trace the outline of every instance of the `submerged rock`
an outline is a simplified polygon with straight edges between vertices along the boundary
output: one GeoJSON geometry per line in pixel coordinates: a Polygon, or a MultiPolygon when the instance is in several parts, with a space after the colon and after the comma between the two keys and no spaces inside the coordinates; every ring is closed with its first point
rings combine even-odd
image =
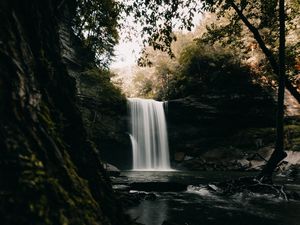
{"type": "Polygon", "coordinates": [[[165,220],[162,224],[163,225],[181,225],[176,223],[171,222],[165,220]]]}
{"type": "Polygon", "coordinates": [[[130,185],[131,189],[139,191],[145,191],[149,192],[153,191],[158,192],[175,192],[184,191],[187,189],[187,185],[179,183],[173,182],[135,182],[131,184],[130,185]]]}
{"type": "Polygon", "coordinates": [[[282,166],[287,167],[288,167],[288,168],[279,173],[277,176],[286,177],[287,177],[289,181],[290,180],[295,181],[297,179],[298,179],[299,172],[300,166],[298,165],[290,165],[290,167],[287,163],[283,163],[286,164],[282,166]]]}
{"type": "Polygon", "coordinates": [[[141,192],[137,191],[124,191],[118,190],[117,193],[119,197],[119,201],[122,205],[125,208],[133,206],[135,206],[141,203],[142,200],[147,200],[154,201],[158,198],[157,197],[154,193],[141,192]]]}

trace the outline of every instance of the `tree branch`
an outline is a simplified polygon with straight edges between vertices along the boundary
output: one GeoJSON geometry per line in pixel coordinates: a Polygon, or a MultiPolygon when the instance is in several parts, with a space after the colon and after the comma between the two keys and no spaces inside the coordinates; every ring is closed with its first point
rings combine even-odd
{"type": "Polygon", "coordinates": [[[279,67],[272,52],[268,49],[263,40],[257,28],[251,24],[247,18],[233,1],[230,1],[230,4],[235,11],[243,22],[252,33],[253,34],[261,49],[268,59],[275,74],[276,72],[277,76],[279,72],[279,67]]]}
{"type": "MultiPolygon", "coordinates": [[[[258,43],[261,49],[269,61],[272,68],[275,74],[279,77],[279,66],[274,56],[270,50],[269,50],[265,44],[261,35],[256,27],[252,25],[243,13],[233,1],[230,1],[230,4],[232,7],[236,12],[242,21],[252,33],[255,39],[258,43]]],[[[288,79],[286,79],[286,87],[289,91],[296,99],[300,104],[300,94],[297,90],[297,88],[293,86],[292,82],[288,79]]]]}

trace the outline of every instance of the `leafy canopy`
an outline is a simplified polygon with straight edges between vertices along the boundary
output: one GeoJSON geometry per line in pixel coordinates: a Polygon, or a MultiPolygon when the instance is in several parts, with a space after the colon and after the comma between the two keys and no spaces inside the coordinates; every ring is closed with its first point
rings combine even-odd
{"type": "MultiPolygon", "coordinates": [[[[249,42],[257,42],[257,36],[261,38],[263,45],[268,49],[262,53],[273,54],[273,58],[277,54],[278,48],[279,27],[278,20],[278,0],[253,0],[249,1],[243,0],[135,0],[125,0],[121,1],[109,0],[77,0],[77,4],[76,15],[74,21],[74,29],[76,33],[95,53],[99,62],[105,65],[109,62],[113,53],[113,47],[118,41],[118,29],[124,32],[121,28],[125,27],[126,18],[133,18],[133,23],[131,28],[137,27],[141,28],[139,33],[143,38],[145,46],[149,46],[166,52],[170,55],[175,56],[171,50],[171,43],[177,39],[173,29],[191,29],[193,25],[193,19],[196,14],[200,14],[204,12],[214,12],[220,20],[206,27],[208,31],[201,41],[213,43],[217,42],[239,48],[244,50],[248,49],[249,42]],[[253,29],[251,30],[245,26],[245,21],[249,23],[253,29]],[[227,19],[226,23],[220,22],[223,18],[227,19]],[[257,32],[255,40],[253,38],[253,32],[257,32]],[[252,37],[248,40],[244,37],[252,37]]],[[[300,49],[299,33],[296,29],[300,21],[299,16],[300,4],[298,0],[287,0],[287,32],[288,40],[287,44],[288,54],[288,60],[290,68],[295,66],[300,49]]],[[[290,69],[290,75],[294,71],[290,69]]]]}
{"type": "Polygon", "coordinates": [[[73,27],[76,35],[82,40],[83,40],[85,45],[94,52],[97,60],[100,65],[106,66],[110,61],[113,54],[113,48],[117,43],[119,38],[117,29],[118,25],[118,19],[120,11],[119,4],[113,0],[77,0],[76,5],[77,6],[75,15],[74,20],[74,25],[73,27]]]}
{"type": "MultiPolygon", "coordinates": [[[[135,24],[139,24],[143,28],[141,34],[144,38],[145,44],[157,49],[167,52],[172,56],[174,56],[171,50],[171,42],[177,39],[173,32],[174,28],[185,28],[190,29],[193,25],[193,17],[197,14],[205,12],[211,12],[216,13],[218,18],[227,18],[228,22],[225,24],[219,24],[219,21],[207,27],[208,31],[205,40],[212,42],[222,40],[224,44],[229,44],[246,49],[244,35],[250,36],[255,38],[254,43],[260,38],[262,45],[258,46],[266,49],[262,54],[276,55],[278,51],[279,39],[278,0],[204,0],[140,0],[134,1],[130,0],[126,0],[122,2],[122,9],[135,20],[135,24]]],[[[287,24],[287,35],[295,35],[288,44],[289,54],[289,62],[295,62],[295,58],[299,53],[299,35],[295,31],[299,23],[299,14],[300,4],[298,0],[286,0],[287,4],[286,8],[288,13],[286,24],[287,24]]]]}

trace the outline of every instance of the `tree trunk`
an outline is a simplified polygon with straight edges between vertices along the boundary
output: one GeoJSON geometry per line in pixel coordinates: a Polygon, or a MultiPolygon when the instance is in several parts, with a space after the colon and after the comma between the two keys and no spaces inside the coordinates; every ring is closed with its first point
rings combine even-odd
{"type": "MultiPolygon", "coordinates": [[[[233,9],[235,10],[239,17],[242,21],[252,33],[259,46],[265,55],[269,62],[272,68],[274,73],[279,77],[280,77],[279,70],[280,72],[279,66],[274,56],[270,50],[267,47],[257,28],[253,26],[243,13],[234,2],[230,3],[233,9]]],[[[285,77],[286,81],[285,84],[288,91],[293,95],[296,100],[300,103],[300,94],[295,86],[293,86],[292,81],[291,81],[285,77]]]]}
{"type": "Polygon", "coordinates": [[[279,62],[278,95],[278,99],[276,123],[276,144],[275,149],[267,163],[261,172],[258,178],[263,181],[267,180],[271,180],[272,173],[276,168],[279,162],[288,155],[284,152],[284,101],[285,79],[285,17],[284,0],[279,0],[279,7],[280,35],[279,58],[279,62]]]}
{"type": "Polygon", "coordinates": [[[284,125],[283,127],[284,119],[284,96],[285,84],[287,83],[287,88],[290,92],[297,100],[300,104],[300,95],[296,88],[292,84],[289,80],[286,82],[285,67],[285,15],[284,0],[280,0],[279,3],[280,38],[279,55],[279,66],[271,51],[266,46],[264,41],[256,27],[253,26],[234,2],[232,0],[230,3],[232,7],[236,12],[240,18],[243,22],[253,34],[260,47],[265,55],[269,61],[274,73],[278,75],[278,100],[276,122],[276,142],[275,149],[267,163],[259,175],[258,178],[264,181],[271,181],[272,174],[276,168],[279,162],[284,159],[287,155],[284,151],[284,125]]]}
{"type": "MultiPolygon", "coordinates": [[[[76,103],[76,96],[75,81],[68,72],[62,58],[61,44],[58,29],[63,11],[57,11],[58,4],[62,1],[52,0],[35,1],[1,0],[0,5],[0,167],[0,212],[1,224],[6,225],[43,224],[53,225],[60,224],[112,225],[129,224],[127,217],[123,213],[120,205],[115,196],[102,165],[98,151],[94,148],[88,139],[81,115],[76,103]]],[[[74,1],[66,1],[71,5],[74,1]]]]}

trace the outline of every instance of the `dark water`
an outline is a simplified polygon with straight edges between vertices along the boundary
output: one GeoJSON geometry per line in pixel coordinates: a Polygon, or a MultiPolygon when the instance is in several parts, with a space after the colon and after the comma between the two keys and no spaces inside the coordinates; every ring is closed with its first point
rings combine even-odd
{"type": "MultiPolygon", "coordinates": [[[[127,213],[139,222],[148,225],[161,225],[164,220],[182,225],[278,225],[300,225],[300,201],[289,201],[281,199],[276,199],[272,196],[264,195],[259,195],[244,193],[240,193],[230,197],[219,197],[208,191],[204,186],[210,182],[226,180],[242,176],[250,176],[255,174],[246,173],[218,172],[122,172],[127,178],[121,178],[127,182],[149,182],[157,181],[162,182],[171,181],[197,185],[196,187],[190,186],[186,192],[180,192],[154,193],[159,197],[155,200],[144,200],[139,206],[128,208],[127,213]]],[[[289,182],[282,178],[276,178],[277,183],[285,183],[288,188],[300,192],[300,182],[289,182]]]]}

